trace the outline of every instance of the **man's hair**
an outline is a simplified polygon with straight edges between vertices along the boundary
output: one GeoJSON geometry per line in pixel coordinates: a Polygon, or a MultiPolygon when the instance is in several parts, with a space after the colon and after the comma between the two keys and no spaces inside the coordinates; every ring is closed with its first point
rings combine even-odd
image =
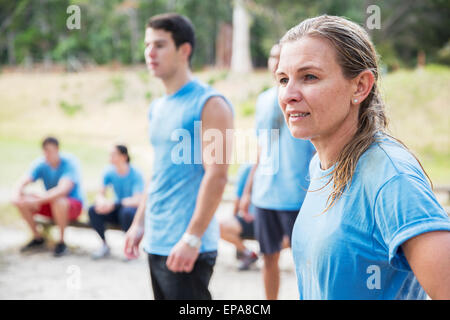
{"type": "Polygon", "coordinates": [[[42,148],[43,148],[48,144],[52,144],[56,146],[57,147],[59,147],[59,142],[55,137],[49,136],[45,138],[44,139],[42,142],[42,148]]]}
{"type": "Polygon", "coordinates": [[[158,30],[163,30],[171,33],[173,39],[177,49],[179,48],[179,46],[185,43],[189,43],[192,49],[189,58],[190,63],[194,50],[195,46],[195,34],[194,27],[192,23],[187,17],[174,13],[167,13],[165,14],[156,15],[150,18],[148,22],[146,27],[158,30]]]}

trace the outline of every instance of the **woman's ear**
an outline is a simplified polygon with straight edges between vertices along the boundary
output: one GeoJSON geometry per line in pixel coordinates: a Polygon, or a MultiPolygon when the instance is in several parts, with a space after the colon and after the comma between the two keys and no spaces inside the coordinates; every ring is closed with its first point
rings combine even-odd
{"type": "Polygon", "coordinates": [[[359,104],[363,102],[369,94],[370,93],[375,82],[375,78],[373,74],[370,70],[366,70],[362,72],[354,79],[353,78],[355,90],[352,96],[352,101],[350,101],[354,104],[359,104]]]}

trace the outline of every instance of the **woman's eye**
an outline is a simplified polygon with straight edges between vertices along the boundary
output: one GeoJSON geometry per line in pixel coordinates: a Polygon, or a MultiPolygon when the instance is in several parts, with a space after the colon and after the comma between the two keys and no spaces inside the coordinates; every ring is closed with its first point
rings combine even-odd
{"type": "Polygon", "coordinates": [[[308,81],[311,80],[319,79],[317,77],[311,74],[308,74],[304,76],[304,79],[308,81]]]}
{"type": "Polygon", "coordinates": [[[286,78],[281,78],[279,81],[280,85],[286,85],[288,83],[288,79],[286,78]]]}

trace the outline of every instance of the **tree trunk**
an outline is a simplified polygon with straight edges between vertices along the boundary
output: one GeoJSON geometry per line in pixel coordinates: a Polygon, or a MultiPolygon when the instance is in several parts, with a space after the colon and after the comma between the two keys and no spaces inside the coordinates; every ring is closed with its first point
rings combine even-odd
{"type": "Polygon", "coordinates": [[[219,28],[219,32],[216,39],[216,67],[219,68],[229,69],[231,65],[232,47],[232,26],[226,23],[222,23],[219,28]]]}
{"type": "Polygon", "coordinates": [[[250,33],[249,16],[243,3],[243,0],[234,0],[233,17],[233,37],[232,50],[231,67],[231,71],[237,73],[246,73],[252,71],[252,66],[250,54],[250,33]]]}
{"type": "Polygon", "coordinates": [[[14,65],[16,64],[15,49],[15,44],[14,46],[15,38],[15,33],[11,31],[10,30],[7,34],[7,44],[6,49],[7,47],[7,52],[8,64],[10,65],[14,65]]]}

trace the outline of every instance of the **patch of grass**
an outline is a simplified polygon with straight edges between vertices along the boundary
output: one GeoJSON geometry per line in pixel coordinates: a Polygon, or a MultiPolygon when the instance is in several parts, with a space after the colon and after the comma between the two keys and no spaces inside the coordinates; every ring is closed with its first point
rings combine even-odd
{"type": "Polygon", "coordinates": [[[70,103],[66,101],[62,100],[59,102],[59,106],[62,110],[67,116],[72,116],[82,110],[82,105],[80,104],[74,103],[70,103]]]}
{"type": "Polygon", "coordinates": [[[147,101],[151,101],[152,99],[152,95],[151,91],[147,91],[145,94],[145,98],[147,101]]]}
{"type": "Polygon", "coordinates": [[[140,70],[139,72],[138,70],[138,74],[137,72],[139,78],[143,84],[148,84],[150,80],[150,76],[148,70],[140,70]]]}
{"type": "Polygon", "coordinates": [[[122,75],[117,75],[110,78],[110,83],[112,86],[112,92],[110,96],[105,100],[105,103],[109,103],[118,102],[122,101],[124,98],[125,86],[126,82],[122,75]]]}
{"type": "Polygon", "coordinates": [[[250,99],[245,101],[239,105],[240,111],[242,116],[247,117],[254,115],[255,111],[255,101],[250,99]]]}
{"type": "Polygon", "coordinates": [[[219,81],[225,80],[228,76],[228,72],[224,70],[219,72],[220,73],[214,74],[207,80],[207,82],[211,87],[219,81]]]}
{"type": "Polygon", "coordinates": [[[435,185],[444,184],[448,184],[450,180],[450,169],[449,165],[450,153],[449,151],[444,152],[437,150],[430,144],[417,152],[416,156],[418,157],[422,164],[422,165],[432,180],[435,185]]]}

